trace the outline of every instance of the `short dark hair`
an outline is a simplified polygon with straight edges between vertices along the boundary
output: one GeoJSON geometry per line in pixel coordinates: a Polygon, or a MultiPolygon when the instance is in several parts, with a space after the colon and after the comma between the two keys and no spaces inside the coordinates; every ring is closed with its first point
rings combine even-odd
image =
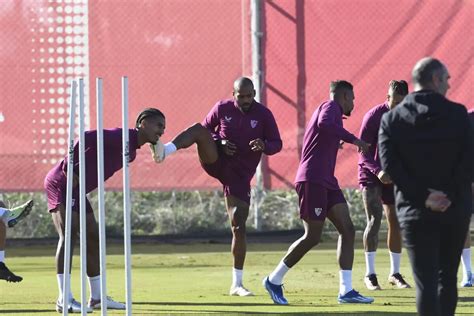
{"type": "Polygon", "coordinates": [[[165,118],[164,114],[159,110],[155,108],[146,108],[139,114],[136,120],[136,124],[135,127],[138,128],[143,120],[147,118],[156,116],[160,117],[165,118]]]}
{"type": "Polygon", "coordinates": [[[245,87],[251,87],[253,90],[254,86],[254,85],[251,79],[247,77],[238,77],[234,82],[234,86],[233,84],[234,91],[238,91],[240,88],[245,87]]]}
{"type": "Polygon", "coordinates": [[[331,81],[330,86],[330,93],[335,93],[343,89],[349,90],[353,90],[353,85],[349,82],[345,80],[334,80],[336,81],[331,81]]]}
{"type": "Polygon", "coordinates": [[[404,80],[391,80],[389,84],[389,91],[391,91],[404,96],[408,94],[408,85],[406,81],[404,80]]]}
{"type": "Polygon", "coordinates": [[[433,74],[438,71],[444,69],[445,66],[437,59],[430,57],[425,57],[417,62],[412,71],[412,79],[415,84],[424,85],[431,83],[433,74]]]}

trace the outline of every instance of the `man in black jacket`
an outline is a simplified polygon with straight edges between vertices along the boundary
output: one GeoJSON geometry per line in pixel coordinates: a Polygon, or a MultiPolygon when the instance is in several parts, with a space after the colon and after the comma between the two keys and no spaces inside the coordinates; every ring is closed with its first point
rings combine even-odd
{"type": "Polygon", "coordinates": [[[417,291],[417,309],[419,314],[432,316],[445,315],[454,315],[457,301],[457,271],[471,213],[471,190],[473,155],[472,135],[466,108],[445,98],[449,86],[448,82],[449,76],[448,70],[439,60],[428,57],[420,60],[415,66],[412,72],[414,92],[408,95],[398,107],[383,116],[379,134],[379,154],[383,170],[389,174],[395,185],[397,215],[402,229],[403,238],[412,267],[417,291]]]}

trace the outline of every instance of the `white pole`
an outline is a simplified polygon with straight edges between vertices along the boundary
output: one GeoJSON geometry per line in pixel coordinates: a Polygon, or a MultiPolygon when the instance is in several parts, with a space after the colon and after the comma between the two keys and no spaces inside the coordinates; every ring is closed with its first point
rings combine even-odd
{"type": "Polygon", "coordinates": [[[74,156],[75,120],[76,98],[76,88],[77,84],[75,80],[72,80],[70,87],[69,118],[68,145],[67,181],[66,205],[65,216],[65,230],[64,253],[64,269],[63,274],[64,278],[63,283],[63,315],[68,315],[69,299],[70,293],[69,289],[70,285],[71,248],[71,231],[72,201],[74,156]]]}
{"type": "MultiPolygon", "coordinates": [[[[261,0],[251,0],[251,22],[252,44],[252,66],[254,87],[257,95],[255,97],[257,101],[261,102],[263,79],[261,44],[261,39],[263,35],[261,25],[261,0]]],[[[253,202],[254,208],[254,226],[256,230],[261,230],[260,213],[259,208],[263,198],[263,192],[264,186],[263,179],[262,162],[261,160],[256,170],[256,182],[255,193],[253,202]]]]}
{"type": "Polygon", "coordinates": [[[130,194],[129,171],[129,140],[128,117],[128,77],[122,77],[122,138],[123,160],[123,201],[124,223],[124,245],[125,259],[126,281],[126,315],[132,316],[132,298],[131,294],[132,289],[131,284],[131,211],[130,194]]]}
{"type": "Polygon", "coordinates": [[[81,272],[81,314],[84,316],[87,314],[87,248],[86,208],[86,170],[85,151],[84,110],[85,109],[84,102],[84,82],[82,77],[79,80],[79,186],[80,212],[79,210],[80,224],[80,250],[81,272]]]}
{"type": "Polygon", "coordinates": [[[105,213],[104,190],[104,151],[103,128],[103,85],[102,78],[97,78],[96,80],[97,126],[97,139],[98,183],[98,213],[99,235],[100,261],[100,267],[101,305],[101,315],[107,315],[107,305],[102,302],[107,302],[106,279],[106,236],[105,213]]]}

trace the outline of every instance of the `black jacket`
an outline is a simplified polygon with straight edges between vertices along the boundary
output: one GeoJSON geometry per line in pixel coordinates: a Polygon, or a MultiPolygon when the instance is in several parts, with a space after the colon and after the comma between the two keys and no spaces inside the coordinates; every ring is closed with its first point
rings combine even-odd
{"type": "Polygon", "coordinates": [[[400,222],[408,220],[429,219],[449,220],[464,217],[471,212],[471,182],[473,178],[473,144],[471,128],[466,109],[463,105],[451,102],[442,95],[433,91],[424,90],[409,94],[400,105],[383,116],[379,131],[378,148],[382,167],[390,176],[395,185],[396,201],[397,212],[400,222]],[[452,203],[449,209],[443,213],[434,212],[424,207],[429,188],[445,192],[452,203]]]}

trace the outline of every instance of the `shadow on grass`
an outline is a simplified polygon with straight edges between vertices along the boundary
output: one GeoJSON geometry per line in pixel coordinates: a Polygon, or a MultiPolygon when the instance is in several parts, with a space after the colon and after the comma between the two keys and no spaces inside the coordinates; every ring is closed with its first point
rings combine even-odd
{"type": "MultiPolygon", "coordinates": [[[[208,309],[202,309],[194,311],[183,309],[160,309],[160,312],[179,313],[207,313],[214,314],[212,313],[220,314],[225,313],[226,315],[237,314],[265,315],[269,314],[273,315],[277,314],[281,314],[294,316],[301,315],[327,315],[329,311],[303,311],[293,312],[289,311],[285,312],[277,312],[273,310],[268,312],[246,311],[242,311],[224,310],[220,309],[216,310],[208,309]]],[[[243,307],[270,306],[275,307],[276,305],[272,303],[243,303],[239,302],[233,303],[219,303],[205,302],[201,303],[179,302],[134,302],[134,305],[140,305],[145,306],[149,305],[166,307],[167,306],[194,306],[199,307],[204,306],[213,307],[211,306],[220,307],[243,307]]],[[[382,315],[392,316],[401,315],[416,315],[416,313],[410,312],[399,312],[401,311],[393,312],[370,311],[358,312],[336,312],[332,311],[330,313],[335,315],[356,316],[373,315],[371,316],[382,315]]],[[[305,307],[310,307],[317,308],[313,305],[306,304],[300,305],[288,305],[283,307],[287,309],[291,307],[295,309],[305,307]]]]}
{"type": "Polygon", "coordinates": [[[7,310],[3,309],[0,308],[0,314],[24,314],[28,315],[36,313],[47,313],[45,312],[54,313],[52,312],[56,313],[56,311],[52,309],[5,309],[7,310]]]}

